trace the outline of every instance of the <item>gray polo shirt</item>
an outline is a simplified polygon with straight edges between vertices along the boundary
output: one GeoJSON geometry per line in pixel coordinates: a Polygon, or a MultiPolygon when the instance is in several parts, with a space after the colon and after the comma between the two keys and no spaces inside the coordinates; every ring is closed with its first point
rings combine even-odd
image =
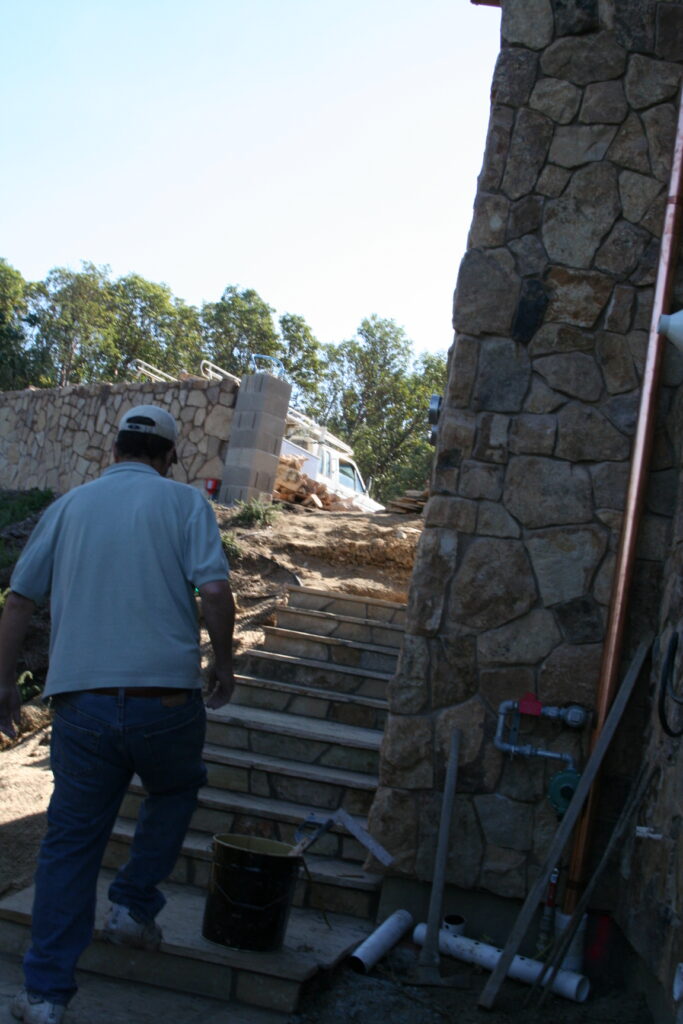
{"type": "Polygon", "coordinates": [[[123,461],[108,468],[99,479],[73,489],[48,508],[34,530],[11,576],[11,590],[38,603],[50,595],[52,624],[46,696],[62,692],[113,686],[155,686],[189,688],[201,686],[198,626],[193,587],[227,578],[228,568],[213,510],[203,495],[193,487],[165,479],[147,464],[123,461]]]}

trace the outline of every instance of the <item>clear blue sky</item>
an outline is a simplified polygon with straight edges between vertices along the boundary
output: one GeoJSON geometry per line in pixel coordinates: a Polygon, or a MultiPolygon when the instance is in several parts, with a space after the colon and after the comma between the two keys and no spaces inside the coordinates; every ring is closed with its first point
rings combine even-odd
{"type": "Polygon", "coordinates": [[[82,259],[110,266],[115,277],[132,271],[169,286],[174,294],[193,304],[217,300],[227,284],[254,288],[276,311],[302,314],[323,343],[352,337],[362,318],[374,313],[403,325],[417,352],[448,349],[452,292],[466,240],[487,128],[491,77],[499,46],[500,10],[455,0],[38,0],[23,4],[4,1],[0,42],[0,74],[4,96],[0,124],[4,155],[0,163],[0,254],[30,280],[42,279],[53,266],[79,267],[82,259]]]}

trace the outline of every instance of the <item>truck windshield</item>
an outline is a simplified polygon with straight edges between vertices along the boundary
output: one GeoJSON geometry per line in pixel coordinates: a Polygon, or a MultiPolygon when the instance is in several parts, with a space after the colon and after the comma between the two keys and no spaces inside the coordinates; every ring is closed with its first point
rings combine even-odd
{"type": "Polygon", "coordinates": [[[365,493],[365,488],[358,472],[353,464],[340,460],[339,465],[339,474],[340,482],[360,493],[365,493]]]}

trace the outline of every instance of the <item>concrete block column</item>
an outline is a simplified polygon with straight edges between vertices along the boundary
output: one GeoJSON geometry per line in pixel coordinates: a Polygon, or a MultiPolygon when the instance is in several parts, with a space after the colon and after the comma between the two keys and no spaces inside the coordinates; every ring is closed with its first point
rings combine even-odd
{"type": "Polygon", "coordinates": [[[231,437],[226,455],[219,500],[223,504],[229,505],[254,498],[266,502],[271,501],[292,385],[265,372],[243,377],[236,400],[231,437]]]}

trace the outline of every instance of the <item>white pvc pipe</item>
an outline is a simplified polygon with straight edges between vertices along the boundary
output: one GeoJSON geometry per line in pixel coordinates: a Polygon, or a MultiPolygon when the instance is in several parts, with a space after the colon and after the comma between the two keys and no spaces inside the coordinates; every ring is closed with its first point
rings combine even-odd
{"type": "MultiPolygon", "coordinates": [[[[502,954],[502,950],[487,944],[461,936],[454,936],[442,929],[439,934],[439,948],[441,952],[492,971],[495,967],[502,954]]],[[[590,983],[586,977],[567,970],[559,970],[550,988],[552,992],[577,1002],[584,1002],[589,993],[590,983]]],[[[545,966],[538,961],[517,954],[513,959],[508,970],[508,976],[527,983],[533,984],[545,966]]],[[[413,941],[422,946],[426,932],[426,924],[418,924],[413,933],[413,941]]]]}
{"type": "Polygon", "coordinates": [[[397,910],[389,917],[355,950],[350,959],[351,964],[354,969],[362,973],[367,973],[403,936],[413,924],[413,917],[407,910],[397,910]]]}
{"type": "MultiPolygon", "coordinates": [[[[564,955],[562,962],[562,968],[574,972],[580,972],[583,967],[585,938],[587,923],[587,915],[584,914],[564,955]]],[[[556,907],[554,918],[554,931],[556,939],[560,937],[561,933],[567,928],[572,917],[572,914],[565,914],[556,907]]]]}

